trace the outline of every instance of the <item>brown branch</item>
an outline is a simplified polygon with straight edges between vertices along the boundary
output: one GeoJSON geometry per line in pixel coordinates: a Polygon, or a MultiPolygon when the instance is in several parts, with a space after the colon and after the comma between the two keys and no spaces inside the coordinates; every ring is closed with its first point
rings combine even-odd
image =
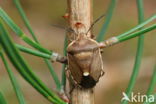
{"type": "MultiPolygon", "coordinates": [[[[76,35],[83,34],[87,33],[91,25],[92,19],[91,0],[68,0],[68,20],[70,27],[74,32],[69,33],[68,36],[68,43],[72,42],[73,39],[75,39],[76,35]]],[[[94,104],[94,88],[87,89],[81,88],[77,85],[73,85],[73,81],[71,79],[69,80],[71,93],[70,92],[71,102],[69,103],[74,104],[94,104]]],[[[88,32],[87,36],[90,37],[91,37],[91,32],[88,32]]]]}

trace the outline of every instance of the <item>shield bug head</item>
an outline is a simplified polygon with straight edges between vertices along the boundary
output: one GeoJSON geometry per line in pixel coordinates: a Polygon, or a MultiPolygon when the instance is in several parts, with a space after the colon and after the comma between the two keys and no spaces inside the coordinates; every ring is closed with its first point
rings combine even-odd
{"type": "Polygon", "coordinates": [[[91,88],[95,86],[99,79],[102,74],[103,70],[102,72],[103,66],[103,62],[101,56],[99,45],[96,41],[87,37],[86,34],[79,34],[77,38],[72,42],[69,45],[67,49],[68,55],[67,53],[68,61],[68,69],[70,70],[71,74],[71,75],[78,85],[79,85],[84,88],[91,88]]]}

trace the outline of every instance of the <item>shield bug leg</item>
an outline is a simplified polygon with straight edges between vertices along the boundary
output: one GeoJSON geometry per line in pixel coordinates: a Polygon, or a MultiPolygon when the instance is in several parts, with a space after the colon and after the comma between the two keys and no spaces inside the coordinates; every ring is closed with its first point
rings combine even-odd
{"type": "Polygon", "coordinates": [[[74,88],[75,84],[74,86],[74,81],[71,75],[71,73],[69,69],[67,67],[65,71],[66,75],[66,76],[69,82],[71,88],[70,89],[69,93],[71,93],[74,88]]]}
{"type": "Polygon", "coordinates": [[[58,94],[61,99],[68,103],[70,102],[69,98],[65,92],[64,90],[61,90],[58,94]]]}
{"type": "Polygon", "coordinates": [[[66,66],[65,71],[65,73],[68,80],[70,77],[70,71],[66,66]]]}
{"type": "Polygon", "coordinates": [[[100,77],[104,75],[105,73],[102,68],[101,72],[101,76],[100,77]]]}
{"type": "Polygon", "coordinates": [[[72,93],[73,89],[76,87],[74,86],[77,86],[81,88],[81,86],[79,86],[79,85],[74,79],[71,74],[70,70],[67,68],[66,69],[66,75],[69,81],[71,89],[70,87],[70,89],[69,93],[72,93]]]}
{"type": "Polygon", "coordinates": [[[70,89],[69,93],[71,93],[71,89],[73,89],[73,85],[74,86],[72,82],[73,82],[71,77],[71,73],[69,69],[66,67],[65,74],[66,72],[66,76],[69,82],[71,88],[70,89]]]}
{"type": "Polygon", "coordinates": [[[72,77],[70,73],[70,70],[67,70],[66,72],[68,80],[70,84],[70,89],[69,93],[71,94],[73,90],[75,87],[74,79],[72,77]]]}
{"type": "Polygon", "coordinates": [[[70,81],[71,79],[71,84],[70,82],[71,86],[69,87],[71,87],[69,93],[71,94],[75,88],[76,87],[82,88],[73,78],[74,77],[70,76],[71,77],[70,81]]]}

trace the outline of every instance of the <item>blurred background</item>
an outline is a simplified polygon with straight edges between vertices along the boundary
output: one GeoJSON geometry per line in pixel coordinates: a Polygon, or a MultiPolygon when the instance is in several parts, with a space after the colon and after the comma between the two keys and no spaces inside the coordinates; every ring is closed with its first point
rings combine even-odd
{"type": "MultiPolygon", "coordinates": [[[[111,47],[104,49],[103,55],[105,75],[101,78],[95,89],[95,94],[96,104],[119,104],[121,100],[122,96],[122,92],[127,88],[128,84],[133,68],[137,45],[137,38],[135,38],[111,47]]],[[[24,9],[37,36],[39,40],[45,48],[55,51],[63,55],[63,45],[65,34],[65,30],[51,26],[54,24],[66,27],[68,23],[61,17],[66,13],[67,7],[66,0],[20,0],[24,9]]],[[[128,30],[137,25],[137,17],[136,0],[118,0],[117,6],[112,19],[111,23],[107,32],[106,38],[113,36],[118,35],[128,30]]],[[[151,77],[154,65],[156,62],[156,32],[155,30],[145,35],[145,44],[142,62],[141,67],[137,81],[134,89],[134,93],[138,93],[145,94],[149,84],[151,77]]],[[[47,68],[42,59],[34,56],[22,53],[34,70],[40,77],[50,88],[55,90],[55,86],[52,78],[47,68]]],[[[16,76],[22,88],[27,104],[51,104],[35,90],[24,80],[22,78],[14,68],[16,76]]],[[[6,98],[9,104],[18,104],[17,99],[14,92],[12,87],[7,73],[1,60],[0,61],[0,91],[2,91],[6,98]]],[[[24,25],[12,1],[13,0],[0,0],[0,5],[22,29],[26,34],[30,35],[24,25]]],[[[93,0],[93,8],[94,20],[106,12],[110,0],[93,0]]],[[[156,0],[144,0],[145,12],[145,18],[149,17],[156,13],[156,0]]],[[[94,27],[94,34],[96,35],[98,34],[105,19],[106,18],[102,18],[94,27]]],[[[58,63],[53,63],[55,70],[60,77],[61,75],[61,69],[62,65],[58,63]]],[[[15,42],[28,46],[21,40],[15,36],[14,32],[10,31],[11,35],[15,42]]]]}

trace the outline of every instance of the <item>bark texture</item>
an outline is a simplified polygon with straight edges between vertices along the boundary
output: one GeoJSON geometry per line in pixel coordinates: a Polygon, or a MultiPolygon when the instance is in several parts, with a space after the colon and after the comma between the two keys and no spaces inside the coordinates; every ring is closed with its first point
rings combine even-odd
{"type": "MultiPolygon", "coordinates": [[[[74,38],[74,35],[72,34],[83,34],[87,32],[91,25],[92,19],[92,11],[91,6],[92,8],[91,1],[92,0],[68,0],[68,7],[69,19],[68,17],[70,27],[74,32],[70,34],[69,40],[70,38],[70,40],[74,38]]],[[[91,34],[89,31],[87,35],[88,35],[90,38],[91,34]]]]}
{"type": "Polygon", "coordinates": [[[71,104],[94,104],[94,89],[82,89],[78,87],[75,87],[71,93],[71,104]]]}
{"type": "MultiPolygon", "coordinates": [[[[92,19],[92,11],[91,6],[92,8],[91,1],[92,0],[68,0],[68,21],[71,29],[75,31],[73,32],[71,32],[68,36],[68,38],[69,44],[74,37],[75,39],[75,35],[83,34],[87,32],[91,25],[92,19]]],[[[70,93],[71,97],[71,102],[69,103],[74,104],[94,104],[94,89],[84,89],[72,84],[71,85],[71,95],[70,93]]],[[[87,36],[91,37],[91,32],[88,32],[87,36]]],[[[70,83],[74,83],[72,82],[69,80],[70,83]]]]}

